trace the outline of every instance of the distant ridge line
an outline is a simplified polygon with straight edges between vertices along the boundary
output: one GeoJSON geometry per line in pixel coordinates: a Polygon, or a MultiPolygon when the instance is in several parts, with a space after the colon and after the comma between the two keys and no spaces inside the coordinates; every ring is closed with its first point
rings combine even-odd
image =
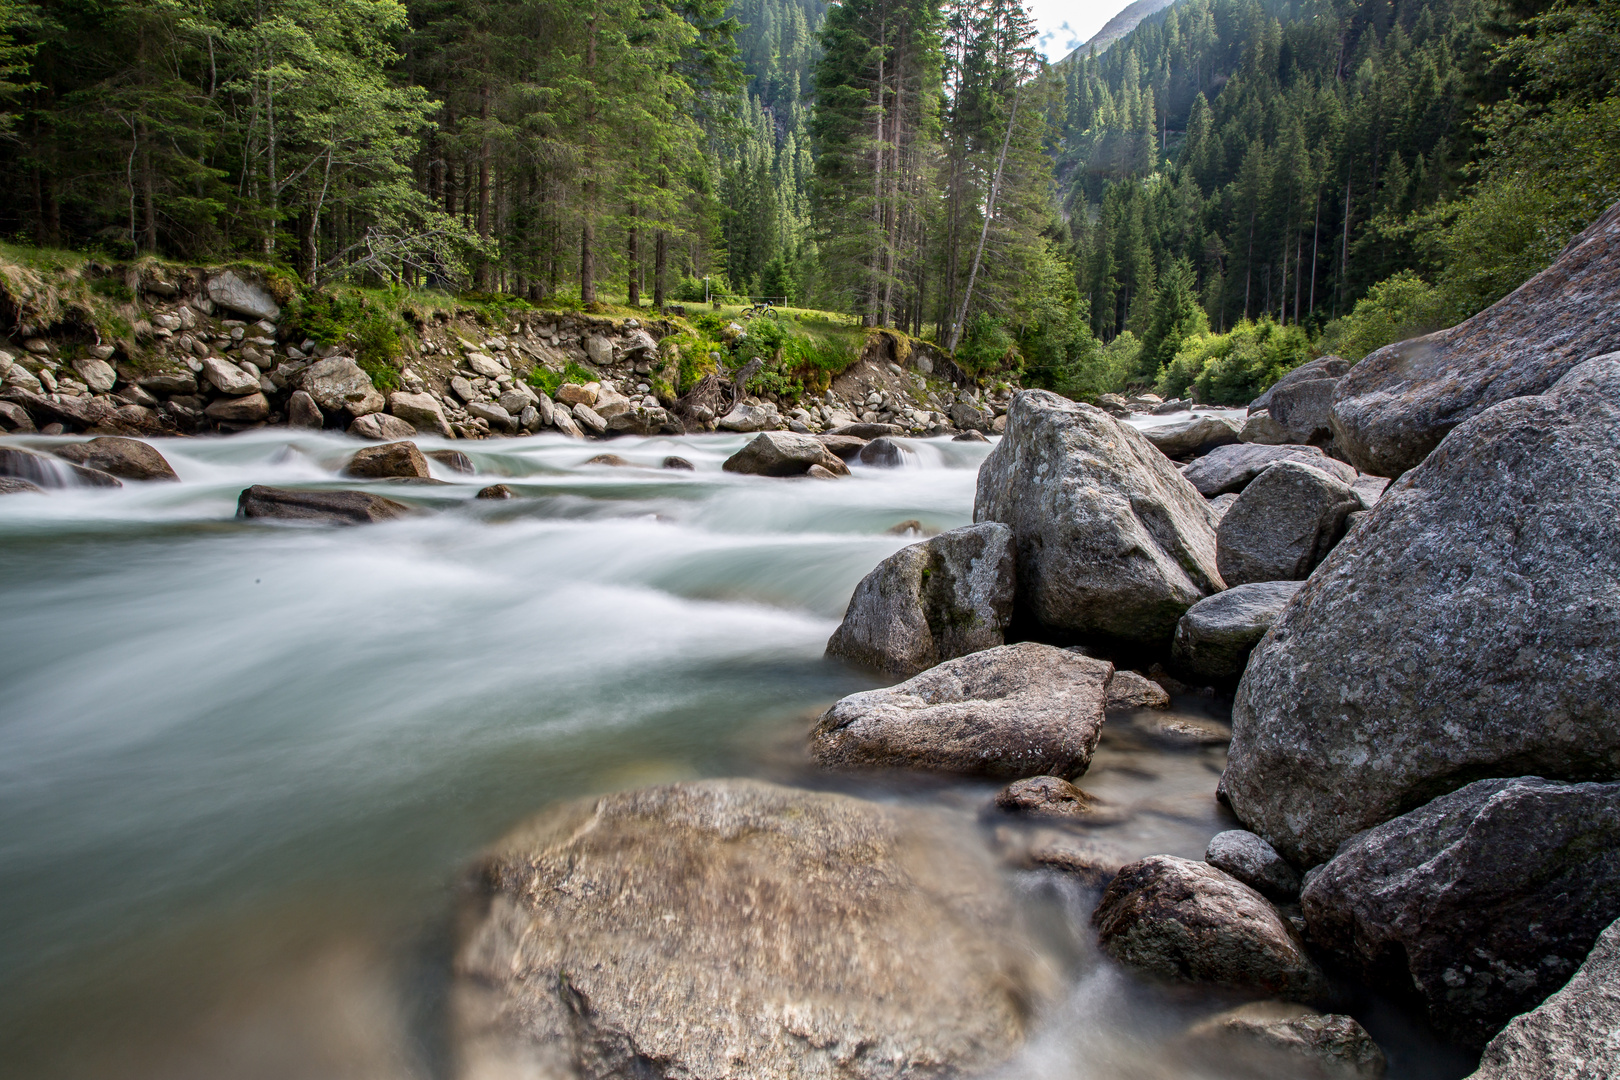
{"type": "Polygon", "coordinates": [[[1116,41],[1130,33],[1145,19],[1170,6],[1176,0],[1135,0],[1109,20],[1097,34],[1057,63],[1065,64],[1087,55],[1094,48],[1099,55],[1116,41]]]}

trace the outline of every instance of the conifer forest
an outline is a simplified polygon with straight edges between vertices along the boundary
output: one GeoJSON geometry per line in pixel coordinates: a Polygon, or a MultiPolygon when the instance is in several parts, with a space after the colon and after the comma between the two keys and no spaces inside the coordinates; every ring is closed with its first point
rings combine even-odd
{"type": "Polygon", "coordinates": [[[1620,3],[1604,0],[1179,0],[1113,43],[1048,64],[1037,51],[1032,16],[1012,0],[398,0],[5,0],[0,5],[0,231],[16,243],[185,260],[244,259],[283,267],[311,287],[347,280],[590,304],[605,298],[635,306],[752,297],[831,311],[935,341],[972,372],[1016,368],[1024,382],[1083,398],[1134,384],[1207,401],[1244,401],[1292,366],[1328,350],[1354,359],[1383,343],[1457,321],[1511,291],[1620,194],[1620,3]]]}

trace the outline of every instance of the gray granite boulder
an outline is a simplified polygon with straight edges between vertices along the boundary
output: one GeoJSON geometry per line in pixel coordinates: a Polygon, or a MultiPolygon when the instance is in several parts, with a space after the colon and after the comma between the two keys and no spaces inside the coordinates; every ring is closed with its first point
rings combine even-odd
{"type": "Polygon", "coordinates": [[[1342,840],[1480,776],[1533,774],[1564,779],[1620,778],[1620,649],[1620,595],[1612,584],[1620,578],[1620,357],[1590,361],[1570,371],[1549,394],[1504,401],[1456,428],[1422,466],[1402,478],[1312,576],[1254,652],[1236,695],[1225,790],[1238,817],[1297,865],[1307,867],[1330,858],[1342,840]]]}
{"type": "Polygon", "coordinates": [[[1310,939],[1371,981],[1418,993],[1436,1027],[1462,1043],[1479,1048],[1513,1017],[1534,1007],[1569,979],[1605,927],[1620,916],[1620,784],[1570,784],[1529,777],[1478,781],[1348,840],[1324,867],[1312,874],[1301,898],[1310,939]]]}
{"type": "Polygon", "coordinates": [[[1285,389],[1297,383],[1324,380],[1335,380],[1345,375],[1353,365],[1343,358],[1330,355],[1302,364],[1286,373],[1274,384],[1249,404],[1248,412],[1251,417],[1269,409],[1272,399],[1279,388],[1285,389]]]}
{"type": "Polygon", "coordinates": [[[1272,899],[1281,902],[1292,901],[1298,898],[1301,885],[1299,875],[1265,840],[1246,830],[1226,830],[1212,838],[1206,849],[1205,861],[1272,899]]]}
{"type": "Polygon", "coordinates": [[[338,525],[374,523],[406,516],[412,512],[410,507],[391,499],[361,491],[347,490],[304,490],[255,485],[242,491],[239,497],[237,516],[246,519],[274,519],[338,525]]]}
{"type": "Polygon", "coordinates": [[[54,456],[124,479],[140,481],[178,481],[179,477],[161,453],[148,443],[138,440],[114,436],[103,436],[81,443],[74,443],[54,448],[54,456]]]}
{"type": "Polygon", "coordinates": [[[704,1080],[783,1080],[806,1077],[870,1080],[979,1074],[1015,1052],[1057,989],[1054,969],[1027,932],[986,851],[939,813],[745,780],[711,780],[612,794],[563,806],[516,830],[482,858],[470,877],[454,960],[449,1013],[459,1077],[570,1077],[579,1080],[662,1076],[704,1080]]]}
{"type": "Polygon", "coordinates": [[[397,391],[388,396],[388,408],[392,414],[417,428],[445,438],[452,438],[453,434],[440,403],[429,394],[397,391]]]}
{"type": "Polygon", "coordinates": [[[1376,350],[1357,364],[1338,387],[1331,418],[1338,445],[1363,472],[1394,477],[1417,466],[1455,426],[1502,401],[1546,391],[1579,363],[1620,349],[1620,204],[1614,205],[1572,241],[1553,264],[1495,304],[1454,327],[1376,350]]]}
{"type": "Polygon", "coordinates": [[[1246,444],[1275,445],[1287,444],[1289,440],[1281,428],[1271,417],[1269,411],[1263,409],[1248,416],[1239,434],[1239,441],[1246,444]]]}
{"type": "Polygon", "coordinates": [[[266,289],[256,283],[246,280],[232,271],[226,270],[210,278],[207,283],[208,298],[214,303],[236,313],[254,319],[274,321],[280,317],[280,307],[266,289]]]}
{"type": "Polygon", "coordinates": [[[1242,675],[1250,654],[1304,583],[1296,581],[1272,581],[1239,585],[1201,601],[1190,608],[1178,623],[1172,647],[1172,657],[1178,667],[1197,677],[1217,680],[1234,679],[1242,675]]]}
{"type": "Polygon", "coordinates": [[[1515,1018],[1485,1047],[1478,1070],[1468,1080],[1611,1080],[1620,1074],[1620,921],[1607,927],[1576,973],[1564,987],[1533,1010],[1515,1018]]]}
{"type": "Polygon", "coordinates": [[[998,647],[949,660],[895,686],[853,694],[840,700],[822,716],[811,735],[811,752],[823,766],[834,768],[902,768],[1014,778],[1045,774],[1069,778],[1086,772],[1101,733],[1112,664],[1035,642],[998,647]]]}
{"type": "Polygon", "coordinates": [[[1325,446],[1332,444],[1331,413],[1335,392],[1341,380],[1337,378],[1298,379],[1272,387],[1267,412],[1289,443],[1325,446]]]}
{"type": "Polygon", "coordinates": [[[1260,893],[1213,866],[1168,855],[1155,855],[1123,867],[1106,889],[1092,918],[1104,950],[1121,963],[1170,981],[1206,984],[1300,1001],[1324,1000],[1329,992],[1325,975],[1307,953],[1295,928],[1260,893]]]}
{"type": "Polygon", "coordinates": [[[837,475],[848,475],[848,466],[819,440],[813,436],[788,432],[773,431],[761,433],[725,461],[722,466],[725,472],[776,477],[804,475],[812,465],[819,465],[837,475]]]}
{"type": "Polygon", "coordinates": [[[988,522],[956,529],[903,549],[883,561],[857,585],[841,625],[828,641],[827,653],[908,677],[948,659],[1004,644],[1004,630],[1012,614],[1015,583],[1012,532],[1006,525],[988,522]]]}
{"type": "Polygon", "coordinates": [[[353,418],[382,410],[387,401],[374,387],[368,374],[350,357],[334,356],[313,363],[294,376],[297,387],[307,393],[320,408],[328,412],[347,411],[353,418]]]}
{"type": "Polygon", "coordinates": [[[1206,415],[1196,415],[1191,419],[1175,423],[1155,426],[1143,429],[1142,434],[1167,457],[1177,459],[1196,457],[1207,453],[1220,446],[1238,443],[1241,426],[1230,419],[1206,415]]]}
{"type": "Polygon", "coordinates": [[[1017,606],[1027,619],[1058,638],[1154,645],[1167,644],[1181,615],[1195,602],[1225,587],[1216,569],[1214,520],[1205,500],[1141,434],[1098,409],[1043,391],[1022,391],[1013,398],[1005,434],[980,466],[974,512],[975,521],[999,521],[1012,528],[1017,552],[1017,606]]]}
{"type": "Polygon", "coordinates": [[[1358,475],[1352,467],[1326,456],[1319,447],[1293,444],[1283,445],[1264,445],[1252,443],[1239,443],[1219,447],[1194,461],[1182,470],[1182,475],[1208,499],[1227,493],[1240,492],[1270,465],[1280,461],[1293,461],[1313,466],[1352,484],[1358,475]]]}
{"type": "Polygon", "coordinates": [[[1295,461],[1281,461],[1268,466],[1242,493],[1220,521],[1217,534],[1217,566],[1224,581],[1230,586],[1257,582],[1305,579],[1343,536],[1346,515],[1363,507],[1349,483],[1321,469],[1295,461]]]}
{"type": "Polygon", "coordinates": [[[378,411],[361,416],[352,421],[346,433],[357,438],[379,441],[410,439],[418,434],[416,427],[404,419],[378,411]]]}

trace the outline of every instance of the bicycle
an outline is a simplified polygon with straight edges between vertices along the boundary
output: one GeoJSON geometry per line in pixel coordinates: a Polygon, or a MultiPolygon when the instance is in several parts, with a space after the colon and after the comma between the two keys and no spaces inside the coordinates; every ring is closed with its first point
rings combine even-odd
{"type": "Polygon", "coordinates": [[[779,313],[768,300],[762,300],[742,310],[740,317],[746,321],[761,316],[767,316],[775,320],[779,320],[779,313]]]}

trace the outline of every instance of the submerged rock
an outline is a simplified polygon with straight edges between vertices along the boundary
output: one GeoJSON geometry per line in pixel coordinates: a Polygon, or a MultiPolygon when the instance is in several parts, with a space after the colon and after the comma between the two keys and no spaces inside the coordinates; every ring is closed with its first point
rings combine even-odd
{"type": "Polygon", "coordinates": [[[1259,582],[1305,579],[1343,536],[1346,516],[1362,506],[1349,484],[1323,470],[1294,461],[1281,461],[1268,466],[1243,492],[1221,519],[1217,533],[1217,564],[1222,578],[1229,587],[1259,582]]]}
{"type": "Polygon", "coordinates": [[[883,561],[857,585],[841,625],[828,641],[827,653],[883,670],[910,676],[946,660],[1003,644],[1003,632],[1012,612],[1015,581],[1011,530],[999,523],[984,523],[953,530],[901,550],[883,561]]]}
{"type": "Polygon", "coordinates": [[[1611,1080],[1620,1074],[1620,921],[1607,927],[1577,972],[1564,987],[1532,1011],[1515,1018],[1485,1047],[1479,1069],[1467,1080],[1611,1080]]]}
{"type": "Polygon", "coordinates": [[[1620,356],[1580,364],[1546,395],[1504,401],[1456,428],[1422,466],[1401,479],[1313,575],[1253,654],[1236,696],[1225,789],[1237,816],[1296,865],[1307,867],[1329,859],[1343,840],[1481,775],[1537,775],[1568,779],[1620,778],[1620,654],[1620,596],[1612,584],[1620,578],[1620,356]]]}
{"type": "Polygon", "coordinates": [[[458,945],[451,1007],[461,1076],[568,1076],[586,1080],[658,1075],[705,1080],[782,1080],[803,1077],[885,1080],[970,1073],[993,1065],[1015,1051],[1056,986],[1051,968],[1036,951],[987,857],[930,812],[743,780],[713,780],[621,793],[563,807],[514,832],[481,861],[458,945]]]}
{"type": "Polygon", "coordinates": [[[145,481],[151,480],[178,481],[179,477],[161,453],[149,444],[138,440],[114,436],[103,436],[84,442],[54,448],[54,456],[128,480],[145,481]]]}
{"type": "Polygon", "coordinates": [[[1313,874],[1301,898],[1311,940],[1372,980],[1416,991],[1439,1030],[1468,1045],[1480,1047],[1512,1017],[1535,1006],[1570,977],[1605,926],[1620,917],[1620,783],[1568,784],[1529,778],[1478,781],[1348,840],[1325,866],[1313,874]]]}
{"type": "Polygon", "coordinates": [[[0,476],[0,495],[27,493],[45,494],[44,489],[30,481],[11,476],[0,476]]]}
{"type": "Polygon", "coordinates": [[[1338,444],[1362,472],[1394,477],[1417,466],[1454,427],[1498,403],[1546,391],[1580,363],[1620,349],[1620,204],[1614,205],[1572,241],[1555,262],[1500,301],[1454,327],[1376,350],[1350,369],[1335,396],[1332,421],[1338,444]]]}
{"type": "Polygon", "coordinates": [[[236,516],[243,518],[291,520],[340,525],[375,523],[405,516],[413,512],[410,507],[393,500],[365,492],[348,490],[326,491],[290,489],[255,485],[241,492],[236,516]]]}
{"type": "Polygon", "coordinates": [[[1166,709],[1171,705],[1170,695],[1160,684],[1134,671],[1116,670],[1108,683],[1106,707],[1108,711],[1120,711],[1136,709],[1166,709]]]}
{"type": "Polygon", "coordinates": [[[1086,771],[1100,734],[1112,664],[1041,644],[1025,643],[986,650],[945,662],[895,686],[854,694],[840,700],[821,718],[811,736],[811,753],[827,768],[890,767],[1016,778],[1043,773],[1070,778],[1086,771]]]}
{"type": "Polygon", "coordinates": [[[1178,623],[1172,647],[1172,657],[1178,667],[1187,673],[1202,678],[1219,680],[1234,679],[1242,675],[1252,650],[1281,615],[1285,607],[1304,584],[1300,581],[1272,581],[1238,585],[1194,604],[1178,623]]]}
{"type": "Polygon", "coordinates": [[[722,469],[727,472],[777,477],[804,475],[812,465],[819,465],[835,475],[848,475],[848,468],[841,459],[830,451],[816,437],[788,432],[763,432],[722,463],[722,469]]]}
{"type": "Polygon", "coordinates": [[[1015,781],[997,794],[994,800],[995,805],[1006,812],[1032,817],[1070,818],[1087,816],[1092,810],[1096,800],[1068,781],[1056,776],[1044,775],[1015,781]]]}
{"type": "Polygon", "coordinates": [[[1017,552],[1017,606],[1029,620],[1056,636],[1147,645],[1167,644],[1182,613],[1199,599],[1224,587],[1216,568],[1213,518],[1203,498],[1140,433],[1090,406],[1072,402],[1045,391],[1023,391],[1014,396],[1005,437],[990,451],[979,471],[974,512],[975,521],[999,521],[1012,528],[1017,552]]]}
{"type": "Polygon", "coordinates": [[[1297,932],[1261,894],[1213,866],[1168,855],[1156,855],[1124,866],[1107,888],[1093,916],[1103,949],[1121,963],[1167,980],[1204,984],[1298,1000],[1320,1000],[1329,993],[1325,976],[1306,952],[1297,932]]]}
{"type": "Polygon", "coordinates": [[[1198,1075],[1240,1078],[1274,1076],[1297,1080],[1383,1080],[1388,1062],[1381,1048],[1354,1018],[1341,1014],[1322,1014],[1296,1003],[1265,1001],[1245,1004],[1199,1022],[1180,1041],[1180,1054],[1194,1064],[1198,1075]]]}

